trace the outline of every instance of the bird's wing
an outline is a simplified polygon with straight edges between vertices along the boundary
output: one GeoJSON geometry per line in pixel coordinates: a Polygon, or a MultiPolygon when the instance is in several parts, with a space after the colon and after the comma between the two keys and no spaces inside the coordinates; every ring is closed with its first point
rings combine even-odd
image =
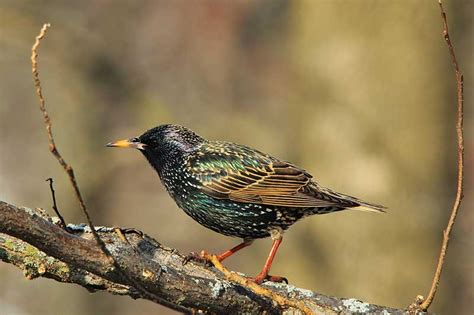
{"type": "Polygon", "coordinates": [[[238,202],[253,203],[268,205],[288,207],[324,207],[336,205],[341,205],[341,201],[328,195],[317,189],[316,184],[311,181],[312,176],[305,171],[289,163],[281,161],[257,151],[246,147],[228,143],[220,143],[209,148],[201,148],[198,153],[190,157],[187,164],[190,171],[202,184],[201,191],[212,197],[220,199],[227,199],[238,202]]]}

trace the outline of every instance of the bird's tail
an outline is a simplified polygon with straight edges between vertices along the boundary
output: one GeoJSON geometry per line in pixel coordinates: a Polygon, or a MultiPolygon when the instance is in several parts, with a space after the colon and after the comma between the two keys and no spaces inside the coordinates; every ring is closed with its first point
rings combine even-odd
{"type": "Polygon", "coordinates": [[[353,205],[349,208],[354,210],[371,212],[384,213],[386,212],[387,207],[384,206],[379,204],[371,203],[363,201],[355,197],[347,195],[340,194],[344,201],[348,201],[353,205]]]}
{"type": "Polygon", "coordinates": [[[370,212],[385,213],[387,208],[385,206],[377,204],[365,202],[357,199],[358,206],[353,207],[354,210],[365,211],[370,212]]]}
{"type": "Polygon", "coordinates": [[[385,213],[387,208],[385,206],[378,204],[366,202],[359,199],[355,197],[336,192],[324,187],[318,185],[318,189],[325,194],[331,197],[331,199],[335,199],[339,202],[344,205],[345,204],[347,208],[362,211],[374,212],[381,213],[385,213]]]}

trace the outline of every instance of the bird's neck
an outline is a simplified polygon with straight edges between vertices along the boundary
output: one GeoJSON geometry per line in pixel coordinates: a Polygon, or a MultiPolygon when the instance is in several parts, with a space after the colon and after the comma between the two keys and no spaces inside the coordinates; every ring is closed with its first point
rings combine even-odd
{"type": "Polygon", "coordinates": [[[156,171],[161,178],[164,172],[183,162],[185,153],[179,150],[167,150],[159,152],[149,151],[142,151],[142,152],[150,164],[156,171]]]}

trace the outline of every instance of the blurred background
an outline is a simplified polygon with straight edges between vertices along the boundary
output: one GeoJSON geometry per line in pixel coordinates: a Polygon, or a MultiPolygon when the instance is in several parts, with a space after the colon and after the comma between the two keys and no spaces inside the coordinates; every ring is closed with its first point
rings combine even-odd
{"type": "MultiPolygon", "coordinates": [[[[40,75],[58,147],[67,161],[72,164],[96,225],[135,227],[183,253],[204,249],[217,253],[236,245],[239,240],[226,237],[201,227],[175,205],[142,155],[134,151],[105,149],[106,142],[138,135],[147,129],[166,122],[185,125],[206,138],[244,143],[308,169],[321,184],[389,207],[389,213],[382,215],[352,211],[310,217],[293,226],[286,234],[271,273],[286,276],[291,284],[330,295],[356,298],[373,303],[404,308],[419,294],[427,295],[438,256],[441,239],[455,193],[456,167],[456,136],[454,128],[456,104],[454,72],[442,34],[442,24],[437,1],[126,1],[26,1],[2,0],[0,6],[0,199],[21,206],[51,208],[51,197],[45,178],[54,177],[59,206],[68,223],[84,221],[65,175],[47,149],[47,140],[31,77],[30,48],[44,21],[53,24],[40,50],[40,75]]],[[[473,1],[445,1],[451,34],[465,78],[466,194],[454,231],[439,289],[431,311],[443,314],[471,314],[474,296],[473,171],[473,116],[472,109],[473,1]]],[[[27,281],[16,267],[0,262],[0,314],[170,314],[174,312],[146,301],[100,293],[91,294],[81,287],[42,279],[27,281]]],[[[225,262],[229,268],[254,275],[260,271],[270,248],[270,240],[261,240],[225,262]]]]}

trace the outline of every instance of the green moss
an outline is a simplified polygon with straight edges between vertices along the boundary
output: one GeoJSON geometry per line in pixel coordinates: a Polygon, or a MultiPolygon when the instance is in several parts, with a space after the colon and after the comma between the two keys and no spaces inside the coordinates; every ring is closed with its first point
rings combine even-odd
{"type": "Polygon", "coordinates": [[[61,277],[68,277],[70,273],[70,267],[66,264],[55,259],[55,258],[48,256],[44,253],[28,243],[15,241],[7,237],[0,237],[0,247],[4,248],[7,256],[11,255],[7,252],[13,252],[18,253],[23,257],[22,260],[24,267],[23,274],[29,279],[33,279],[40,276],[46,271],[48,270],[52,273],[56,274],[61,277]],[[42,269],[42,273],[38,271],[42,269]]]}
{"type": "Polygon", "coordinates": [[[5,239],[6,238],[1,238],[0,240],[2,241],[1,244],[2,244],[1,246],[9,250],[14,250],[15,244],[14,242],[7,238],[5,239]]]}

